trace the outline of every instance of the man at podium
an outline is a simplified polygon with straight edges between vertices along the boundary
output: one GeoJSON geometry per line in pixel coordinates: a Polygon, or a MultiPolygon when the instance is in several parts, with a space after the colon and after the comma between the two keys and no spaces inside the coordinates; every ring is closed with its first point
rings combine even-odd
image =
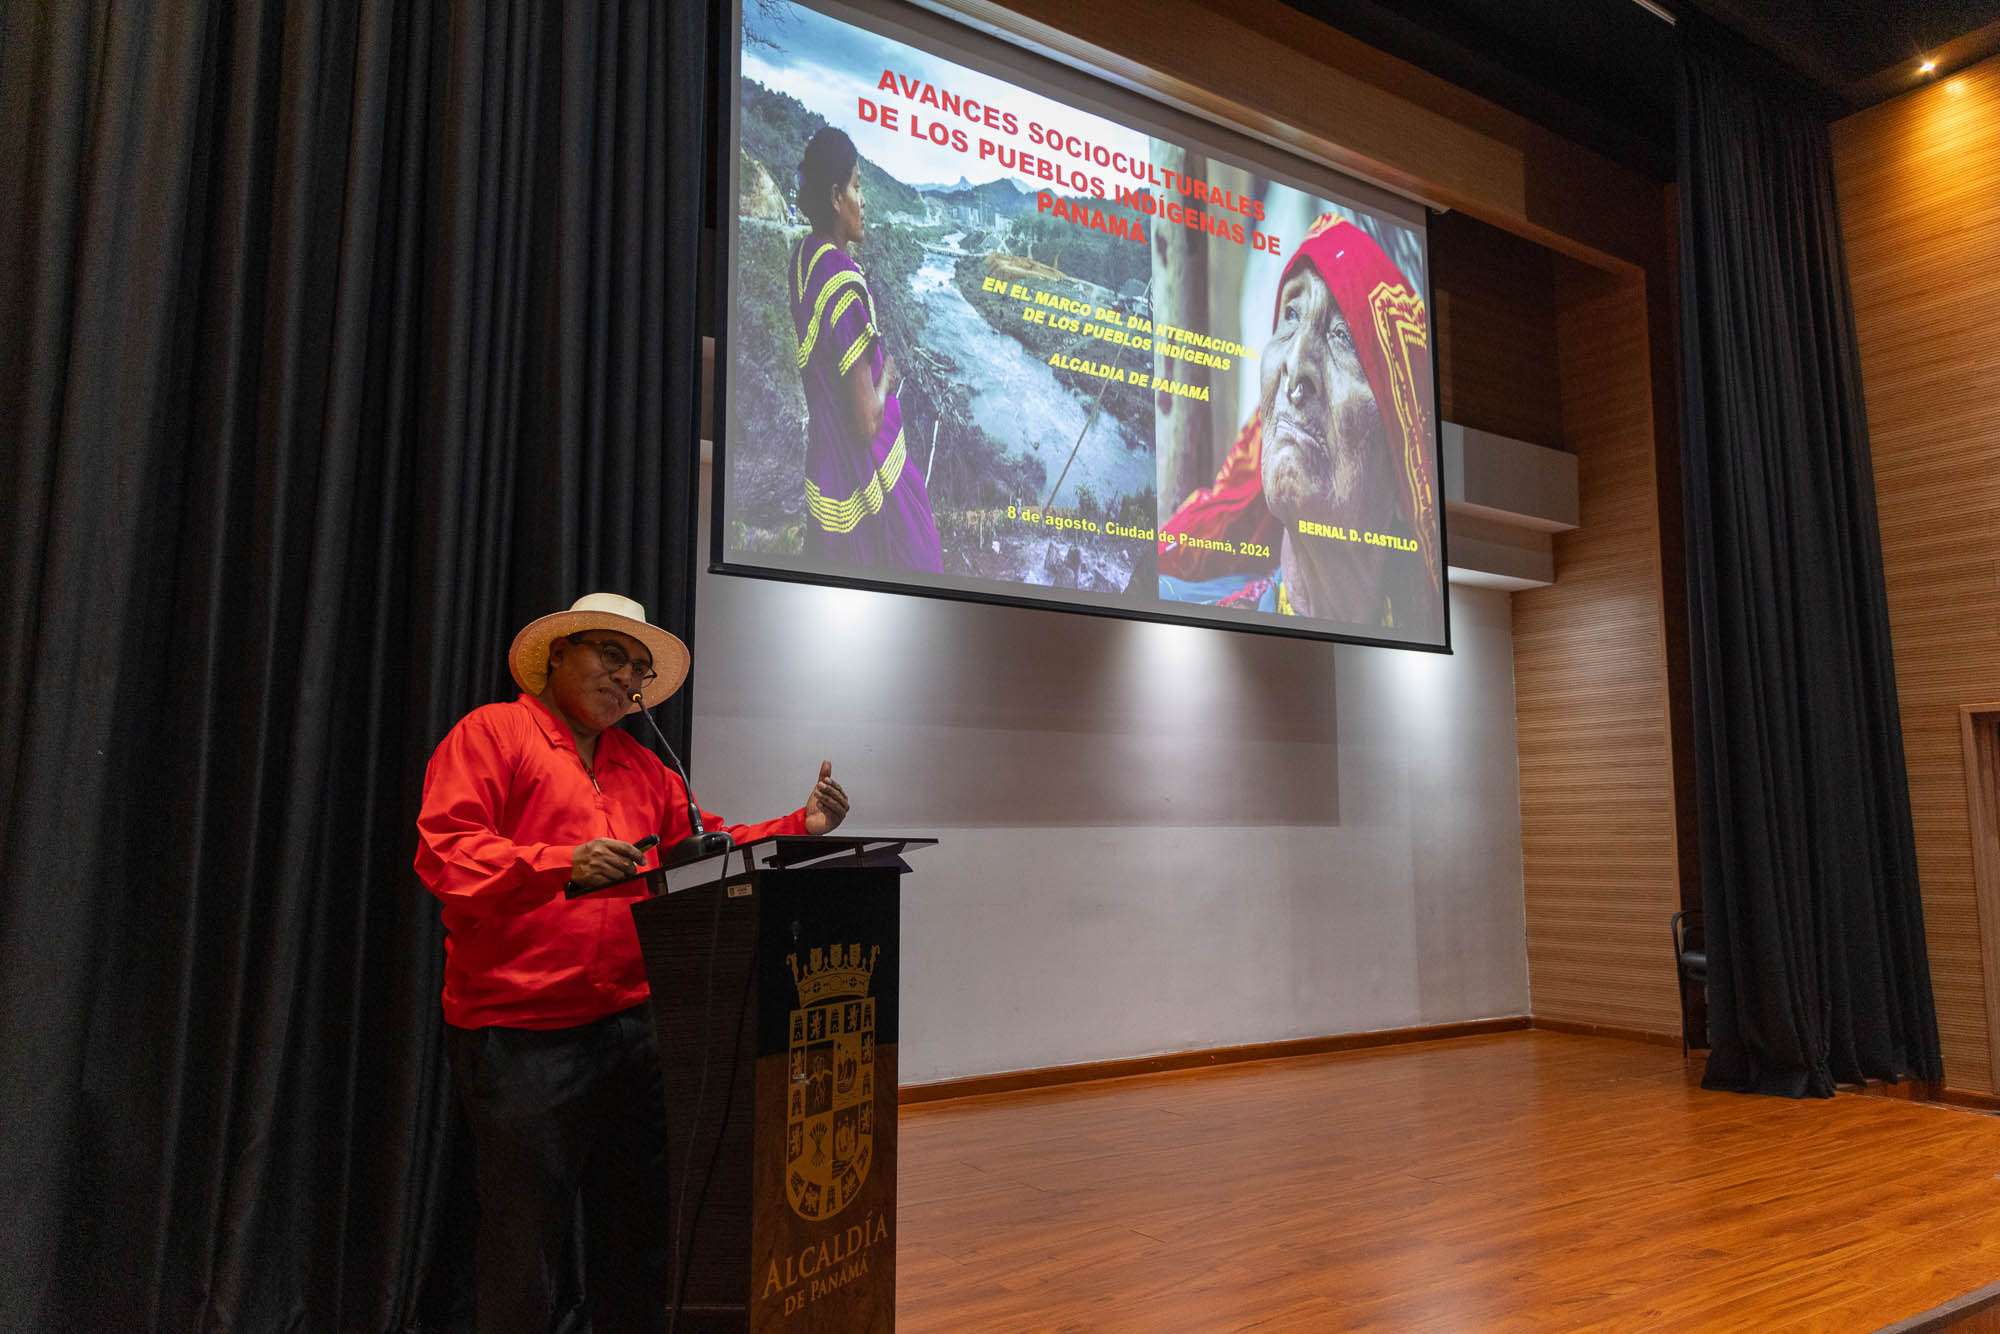
{"type": "MultiPolygon", "coordinates": [[[[440,742],[429,764],[418,822],[417,874],[441,903],[447,935],[443,1003],[452,1073],[475,1138],[480,1220],[475,1250],[478,1330],[549,1334],[563,1237],[581,1190],[585,1216],[586,1291],[596,1332],[659,1329],[665,1313],[668,1240],[663,1082],[646,1003],[649,991],[629,906],[646,888],[634,877],[654,861],[634,843],[653,834],[669,847],[692,832],[687,787],[658,757],[614,724],[669,697],[685,680],[690,656],[680,639],[646,621],[642,605],[616,594],[596,593],[526,626],[514,639],[508,663],[521,695],[468,713],[440,742]],[[599,892],[572,899],[568,884],[599,892]]],[[[824,761],[804,807],[770,821],[732,826],[704,810],[701,824],[744,843],[770,834],[825,834],[844,819],[849,801],[824,761]]]]}

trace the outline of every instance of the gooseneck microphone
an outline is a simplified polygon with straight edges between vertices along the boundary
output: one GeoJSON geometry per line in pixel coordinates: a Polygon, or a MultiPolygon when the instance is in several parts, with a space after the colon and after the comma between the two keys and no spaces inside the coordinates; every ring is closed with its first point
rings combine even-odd
{"type": "Polygon", "coordinates": [[[663,870],[727,853],[733,845],[732,837],[725,831],[709,832],[705,830],[687,771],[646,706],[641,692],[633,690],[628,697],[637,705],[683,782],[687,799],[687,812],[692,833],[672,846],[660,860],[663,870]]]}

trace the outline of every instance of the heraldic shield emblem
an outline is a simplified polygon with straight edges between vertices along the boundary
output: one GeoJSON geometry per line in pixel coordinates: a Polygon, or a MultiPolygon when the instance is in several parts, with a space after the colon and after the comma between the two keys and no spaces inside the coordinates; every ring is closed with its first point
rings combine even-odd
{"type": "Polygon", "coordinates": [[[802,967],[798,954],[787,955],[800,1004],[789,1016],[786,1191],[792,1210],[805,1220],[818,1221],[833,1217],[858,1195],[874,1158],[874,1062],[876,1002],[867,992],[881,948],[851,944],[812,949],[802,967]]]}

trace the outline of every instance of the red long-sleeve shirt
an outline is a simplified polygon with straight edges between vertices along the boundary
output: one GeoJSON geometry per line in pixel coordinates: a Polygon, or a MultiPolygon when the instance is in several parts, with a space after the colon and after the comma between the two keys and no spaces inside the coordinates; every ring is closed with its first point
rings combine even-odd
{"type": "MultiPolygon", "coordinates": [[[[524,693],[513,702],[483,706],[463,718],[439,744],[427,768],[414,864],[420,879],[441,901],[447,935],[443,1007],[447,1022],[460,1027],[508,1026],[543,1030],[584,1024],[644,1001],[648,988],[629,905],[646,892],[642,881],[571,900],[563,894],[575,845],[605,836],[631,842],[656,831],[667,847],[690,833],[684,784],[657,757],[618,727],[597,738],[594,775],[585,767],[569,730],[537,699],[524,693]]],[[[721,817],[701,812],[706,829],[726,828],[738,843],[775,833],[804,834],[804,809],[758,824],[725,826],[721,817]]]]}

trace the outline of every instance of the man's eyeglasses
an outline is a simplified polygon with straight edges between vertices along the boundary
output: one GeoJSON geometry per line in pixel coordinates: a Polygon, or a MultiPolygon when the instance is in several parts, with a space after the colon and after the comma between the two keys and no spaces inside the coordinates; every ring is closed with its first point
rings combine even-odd
{"type": "Polygon", "coordinates": [[[570,643],[589,647],[596,653],[607,672],[613,674],[629,666],[634,667],[637,682],[642,688],[657,679],[658,674],[649,663],[635,661],[625,649],[614,641],[599,641],[588,639],[581,633],[565,637],[570,643]]]}

